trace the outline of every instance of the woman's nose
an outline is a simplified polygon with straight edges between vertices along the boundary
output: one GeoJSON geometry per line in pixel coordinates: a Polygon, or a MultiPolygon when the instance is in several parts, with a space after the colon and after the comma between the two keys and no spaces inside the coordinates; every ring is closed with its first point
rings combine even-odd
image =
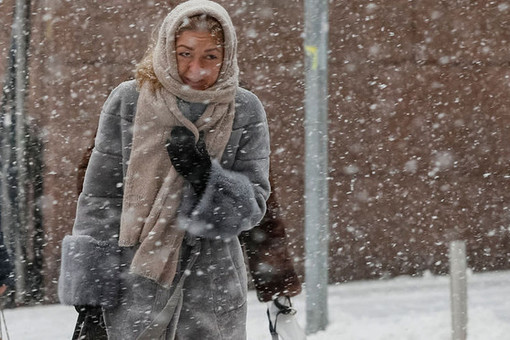
{"type": "Polygon", "coordinates": [[[192,77],[196,80],[200,79],[203,75],[204,72],[203,71],[202,66],[199,59],[194,59],[192,60],[191,60],[188,66],[188,73],[189,73],[188,77],[192,77]]]}

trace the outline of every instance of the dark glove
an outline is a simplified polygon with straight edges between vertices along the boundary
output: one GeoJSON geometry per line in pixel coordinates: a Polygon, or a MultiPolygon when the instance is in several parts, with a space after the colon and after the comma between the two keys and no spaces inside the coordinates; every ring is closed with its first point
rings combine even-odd
{"type": "Polygon", "coordinates": [[[195,144],[195,138],[192,132],[184,126],[175,126],[171,132],[171,137],[167,142],[166,147],[171,161],[177,172],[183,176],[186,180],[190,182],[196,193],[200,196],[204,191],[208,182],[211,170],[211,162],[210,157],[207,151],[204,139],[204,133],[200,132],[199,140],[195,144]]]}

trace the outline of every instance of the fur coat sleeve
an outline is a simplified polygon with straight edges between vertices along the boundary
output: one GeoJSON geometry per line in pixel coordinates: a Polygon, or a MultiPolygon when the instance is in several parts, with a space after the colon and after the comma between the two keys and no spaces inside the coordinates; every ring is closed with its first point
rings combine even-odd
{"type": "Polygon", "coordinates": [[[130,106],[136,105],[132,99],[134,87],[128,86],[124,83],[115,89],[104,104],[101,114],[94,148],[92,152],[86,173],[82,192],[79,197],[76,215],[72,235],[65,237],[62,244],[62,260],[58,291],[61,302],[70,305],[94,305],[108,307],[115,305],[119,292],[119,284],[120,250],[118,246],[118,235],[122,201],[123,165],[123,128],[126,117],[120,113],[129,111],[130,106]]]}
{"type": "Polygon", "coordinates": [[[266,211],[266,201],[270,193],[269,174],[269,158],[270,150],[268,126],[265,112],[259,99],[249,91],[240,89],[236,98],[236,114],[232,134],[221,162],[213,159],[210,177],[203,195],[199,198],[195,197],[191,190],[186,190],[181,205],[179,220],[179,226],[194,235],[212,239],[227,239],[237,236],[243,231],[251,229],[260,222],[266,211]]]}

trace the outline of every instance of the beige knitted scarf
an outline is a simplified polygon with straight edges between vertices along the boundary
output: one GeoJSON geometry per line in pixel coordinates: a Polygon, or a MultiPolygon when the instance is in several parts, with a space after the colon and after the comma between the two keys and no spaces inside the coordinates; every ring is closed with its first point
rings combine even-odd
{"type": "Polygon", "coordinates": [[[238,84],[237,42],[234,28],[227,12],[219,5],[211,1],[191,0],[174,8],[165,19],[160,29],[153,56],[153,65],[155,73],[162,86],[161,90],[153,91],[148,83],[141,86],[134,125],[132,149],[125,181],[119,240],[119,246],[138,246],[131,265],[131,272],[152,279],[164,286],[170,286],[174,278],[179,258],[179,252],[185,232],[176,226],[176,218],[181,199],[184,180],[176,171],[172,165],[166,150],[165,144],[174,126],[182,125],[190,129],[198,141],[199,131],[204,131],[207,150],[213,158],[220,159],[225,148],[231,133],[235,109],[235,95],[238,84]],[[205,90],[195,90],[183,84],[178,74],[175,50],[175,34],[180,25],[190,16],[206,14],[218,20],[223,28],[224,38],[224,57],[218,80],[214,85],[205,90]],[[183,116],[177,105],[177,97],[189,102],[199,102],[208,104],[202,116],[194,123],[183,116]]]}

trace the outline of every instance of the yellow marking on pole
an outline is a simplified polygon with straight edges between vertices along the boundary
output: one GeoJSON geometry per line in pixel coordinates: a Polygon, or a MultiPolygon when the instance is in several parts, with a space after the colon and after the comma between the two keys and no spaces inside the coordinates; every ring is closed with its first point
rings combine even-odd
{"type": "Polygon", "coordinates": [[[312,59],[312,70],[317,70],[318,66],[318,48],[317,46],[307,45],[309,46],[305,46],[305,50],[307,53],[312,59]]]}

